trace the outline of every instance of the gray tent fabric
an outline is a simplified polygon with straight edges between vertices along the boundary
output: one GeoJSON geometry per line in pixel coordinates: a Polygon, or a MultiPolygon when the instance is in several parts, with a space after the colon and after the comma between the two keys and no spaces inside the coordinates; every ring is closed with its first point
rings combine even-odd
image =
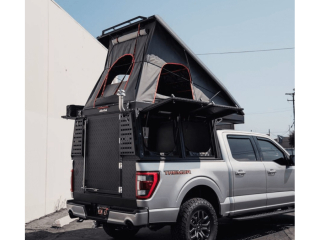
{"type": "Polygon", "coordinates": [[[148,18],[102,35],[97,39],[109,49],[105,67],[86,104],[85,109],[93,108],[106,105],[117,102],[116,95],[117,88],[126,90],[125,102],[132,101],[150,103],[154,103],[156,98],[159,100],[170,97],[156,92],[161,74],[171,74],[172,78],[179,78],[180,84],[175,79],[173,83],[178,85],[171,90],[175,92],[177,87],[190,85],[188,90],[183,88],[182,90],[192,92],[192,99],[208,102],[215,94],[214,102],[219,105],[234,106],[240,107],[227,90],[220,82],[182,41],[159,16],[152,16],[148,18]],[[140,31],[138,29],[145,29],[147,34],[113,45],[112,40],[125,35],[140,31]],[[121,75],[127,70],[131,72],[128,81],[120,84],[111,84],[110,76],[116,75],[118,70],[121,75]],[[185,66],[189,73],[190,77],[181,77],[177,72],[182,70],[171,71],[167,69],[170,64],[174,65],[185,66]],[[134,63],[130,62],[131,56],[134,56],[134,63]],[[125,64],[118,64],[123,61],[125,64]]]}
{"type": "MultiPolygon", "coordinates": [[[[115,98],[110,98],[107,94],[103,93],[103,96],[98,99],[97,97],[99,93],[102,89],[107,76],[112,67],[119,59],[125,55],[129,54],[134,55],[134,64],[129,80],[125,85],[121,84],[121,89],[126,89],[126,94],[125,101],[134,101],[136,96],[136,88],[137,82],[139,78],[140,72],[144,62],[144,54],[148,45],[148,41],[149,41],[152,34],[155,23],[145,25],[145,29],[148,29],[148,35],[138,36],[134,39],[119,43],[115,45],[112,44],[112,38],[110,40],[107,58],[104,70],[92,92],[85,106],[85,109],[110,104],[108,103],[113,103],[115,98]]],[[[135,30],[136,32],[138,29],[138,25],[135,30]]],[[[116,90],[117,86],[112,88],[116,90]]],[[[130,66],[131,62],[126,65],[130,66]]]]}
{"type": "Polygon", "coordinates": [[[155,55],[151,54],[146,56],[146,62],[142,63],[144,64],[140,80],[140,87],[139,87],[137,96],[136,100],[142,102],[153,102],[156,91],[157,83],[159,75],[161,70],[160,65],[161,67],[166,64],[166,62],[160,58],[155,55]]]}

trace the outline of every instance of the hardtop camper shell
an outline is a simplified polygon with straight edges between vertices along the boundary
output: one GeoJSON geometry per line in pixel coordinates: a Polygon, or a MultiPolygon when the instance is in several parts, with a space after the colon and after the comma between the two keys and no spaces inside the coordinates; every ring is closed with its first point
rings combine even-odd
{"type": "Polygon", "coordinates": [[[136,199],[142,199],[148,195],[148,191],[139,193],[136,188],[136,161],[143,161],[197,161],[204,156],[221,157],[218,144],[213,140],[210,146],[195,140],[200,138],[216,138],[215,124],[219,118],[234,123],[244,123],[243,110],[224,86],[220,82],[159,16],[152,16],[148,18],[142,17],[135,18],[103,31],[97,39],[108,49],[108,53],[104,69],[92,91],[84,107],[71,105],[67,106],[67,114],[64,118],[75,119],[74,131],[71,156],[73,161],[72,184],[73,200],[87,205],[86,212],[86,218],[102,221],[98,216],[96,210],[98,206],[102,205],[118,211],[125,209],[132,212],[145,211],[144,207],[138,207],[136,199]]]}

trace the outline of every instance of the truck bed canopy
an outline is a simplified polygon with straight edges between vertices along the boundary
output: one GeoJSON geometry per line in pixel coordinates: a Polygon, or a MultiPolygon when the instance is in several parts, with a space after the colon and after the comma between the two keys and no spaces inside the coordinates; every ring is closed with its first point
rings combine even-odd
{"type": "MultiPolygon", "coordinates": [[[[105,65],[105,68],[95,86],[86,104],[85,109],[108,105],[117,101],[115,95],[120,88],[126,90],[125,102],[140,102],[153,104],[167,99],[173,96],[185,99],[209,103],[211,98],[215,96],[213,100],[215,104],[232,107],[239,109],[239,105],[224,86],[170,28],[159,16],[155,15],[148,18],[142,17],[138,17],[108,29],[104,30],[98,40],[109,50],[105,65]],[[118,76],[122,76],[117,81],[114,79],[118,76]]],[[[241,109],[237,114],[244,115],[241,109]]]]}

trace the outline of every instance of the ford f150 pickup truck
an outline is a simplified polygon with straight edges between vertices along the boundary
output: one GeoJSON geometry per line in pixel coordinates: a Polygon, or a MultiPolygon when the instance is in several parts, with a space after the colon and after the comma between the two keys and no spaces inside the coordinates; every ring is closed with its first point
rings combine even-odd
{"type": "Polygon", "coordinates": [[[244,123],[244,111],[218,80],[158,16],[152,16],[148,18],[140,17],[127,21],[125,27],[117,26],[104,30],[98,40],[109,49],[105,67],[85,106],[68,105],[65,118],[75,120],[71,156],[72,160],[71,183],[72,198],[66,202],[70,217],[82,220],[94,220],[97,227],[102,225],[107,234],[115,238],[129,239],[144,226],[156,231],[165,225],[171,225],[173,239],[183,240],[198,239],[216,239],[219,218],[225,217],[241,220],[257,218],[294,211],[294,182],[295,170],[293,158],[277,143],[265,135],[255,133],[230,130],[216,130],[220,123],[244,123]]]}
{"type": "MultiPolygon", "coordinates": [[[[231,130],[214,130],[214,124],[202,119],[174,119],[169,116],[158,116],[154,119],[150,116],[148,128],[142,131],[149,132],[148,136],[144,133],[144,142],[148,156],[142,160],[122,162],[127,165],[134,164],[121,173],[129,181],[123,181],[122,191],[127,190],[128,199],[116,198],[117,189],[113,194],[104,194],[103,186],[108,186],[111,181],[116,181],[114,173],[108,171],[107,160],[103,163],[87,164],[89,176],[85,177],[89,186],[81,190],[83,175],[82,161],[74,160],[72,188],[75,199],[68,201],[67,206],[71,217],[96,220],[98,224],[102,224],[106,232],[116,238],[133,236],[142,227],[148,227],[155,230],[167,225],[172,225],[172,233],[175,239],[215,239],[218,228],[218,218],[227,217],[242,220],[274,215],[294,210],[294,185],[295,167],[290,155],[276,142],[265,135],[249,132],[243,132],[231,130]],[[133,202],[129,197],[130,193],[127,189],[132,185],[136,199],[133,202]],[[180,141],[175,145],[175,134],[179,135],[180,141]],[[133,177],[130,168],[134,168],[135,172],[133,177]],[[104,175],[99,171],[106,171],[104,175]],[[172,151],[166,151],[171,147],[172,151]],[[175,130],[176,125],[180,126],[175,130]]],[[[106,114],[107,121],[114,117],[119,120],[119,114],[106,114]]],[[[88,161],[98,159],[100,155],[91,157],[90,152],[88,161]]],[[[107,129],[112,132],[115,125],[111,125],[107,129]]],[[[76,119],[76,127],[82,127],[76,119]]],[[[112,145],[109,141],[106,145],[112,145]]],[[[89,118],[88,127],[91,122],[89,118]]],[[[106,146],[107,151],[111,150],[106,146]]]]}

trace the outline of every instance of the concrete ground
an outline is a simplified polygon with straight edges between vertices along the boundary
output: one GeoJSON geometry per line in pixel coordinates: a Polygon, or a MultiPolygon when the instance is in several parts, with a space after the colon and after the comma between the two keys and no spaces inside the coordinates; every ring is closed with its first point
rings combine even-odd
{"type": "MultiPolygon", "coordinates": [[[[266,218],[241,222],[238,222],[227,219],[222,219],[219,223],[218,236],[217,240],[250,240],[254,239],[259,240],[284,240],[295,239],[294,226],[294,213],[290,213],[288,214],[275,216],[266,218]]],[[[107,235],[102,228],[96,229],[92,228],[92,221],[87,220],[81,223],[74,221],[67,225],[61,228],[51,228],[52,224],[55,220],[67,215],[66,209],[26,224],[25,229],[25,240],[32,240],[38,239],[45,240],[66,240],[89,239],[97,240],[102,239],[107,240],[112,238],[107,235]]],[[[150,239],[154,240],[167,239],[167,240],[171,239],[170,232],[170,227],[168,226],[156,232],[154,232],[146,228],[140,230],[134,239],[139,239],[143,240],[150,239]]]]}

